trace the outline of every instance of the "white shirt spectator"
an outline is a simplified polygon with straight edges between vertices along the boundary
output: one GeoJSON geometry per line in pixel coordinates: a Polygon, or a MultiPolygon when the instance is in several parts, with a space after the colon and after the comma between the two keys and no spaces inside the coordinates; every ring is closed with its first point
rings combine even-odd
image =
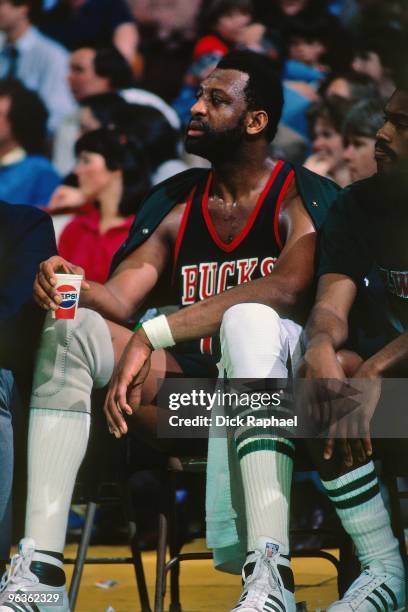
{"type": "MultiPolygon", "coordinates": [[[[31,26],[13,45],[16,52],[15,60],[16,64],[14,76],[20,80],[27,87],[37,92],[42,99],[49,112],[49,119],[48,126],[52,133],[61,123],[64,117],[72,113],[76,106],[67,82],[69,54],[62,46],[42,34],[35,27],[31,26]]],[[[3,36],[0,53],[0,78],[5,78],[10,75],[11,62],[13,61],[10,51],[10,47],[3,36]]]]}

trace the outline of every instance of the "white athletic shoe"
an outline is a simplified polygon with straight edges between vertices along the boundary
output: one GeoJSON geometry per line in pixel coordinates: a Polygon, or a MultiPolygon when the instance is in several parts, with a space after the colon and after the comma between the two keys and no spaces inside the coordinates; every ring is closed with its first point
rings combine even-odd
{"type": "Polygon", "coordinates": [[[244,586],[243,592],[237,604],[230,612],[295,612],[296,608],[294,593],[293,576],[289,558],[280,552],[280,545],[262,538],[259,542],[258,550],[249,553],[242,571],[242,575],[244,586]]]}
{"type": "Polygon", "coordinates": [[[54,587],[40,583],[38,577],[30,571],[30,567],[35,550],[35,541],[29,538],[24,538],[19,545],[19,552],[12,557],[10,566],[1,579],[0,584],[0,612],[69,612],[69,603],[65,586],[59,587],[54,587]]]}
{"type": "Polygon", "coordinates": [[[401,612],[406,610],[405,602],[406,598],[405,589],[405,579],[401,578],[388,573],[383,563],[379,561],[373,561],[352,584],[346,592],[342,599],[334,603],[327,608],[327,612],[387,612],[396,611],[401,612]]]}

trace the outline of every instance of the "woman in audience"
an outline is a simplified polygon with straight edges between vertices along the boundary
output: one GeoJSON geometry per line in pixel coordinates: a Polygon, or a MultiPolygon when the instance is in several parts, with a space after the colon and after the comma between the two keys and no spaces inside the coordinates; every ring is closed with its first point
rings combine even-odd
{"type": "Polygon", "coordinates": [[[127,236],[140,202],[150,187],[149,173],[140,143],[117,130],[101,129],[83,135],[76,144],[77,165],[75,169],[80,189],[85,200],[94,205],[86,211],[78,216],[66,226],[60,237],[58,247],[60,255],[84,268],[87,279],[103,283],[107,278],[112,257],[127,236]]]}
{"type": "Polygon", "coordinates": [[[309,124],[312,137],[312,143],[313,153],[306,161],[304,165],[309,169],[323,176],[330,178],[342,187],[348,185],[351,181],[349,169],[344,158],[344,148],[342,134],[342,128],[345,117],[351,106],[350,102],[341,98],[333,97],[323,102],[318,102],[311,106],[308,113],[309,124]]]}
{"type": "Polygon", "coordinates": [[[374,156],[374,151],[377,132],[384,122],[383,117],[383,107],[380,100],[373,99],[361,100],[361,101],[354,105],[347,115],[343,126],[344,154],[344,158],[349,170],[351,181],[353,182],[367,178],[371,176],[377,172],[377,165],[374,156]]]}

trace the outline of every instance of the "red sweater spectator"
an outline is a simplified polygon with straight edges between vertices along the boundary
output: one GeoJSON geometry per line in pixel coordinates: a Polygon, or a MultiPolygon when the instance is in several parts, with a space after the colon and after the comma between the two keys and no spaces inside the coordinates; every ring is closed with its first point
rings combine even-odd
{"type": "Polygon", "coordinates": [[[79,215],[65,227],[60,237],[58,245],[59,254],[66,259],[84,268],[87,280],[104,283],[107,279],[112,258],[114,254],[127,237],[135,215],[123,219],[123,222],[104,231],[100,229],[101,216],[99,210],[95,209],[84,214],[79,215]]]}

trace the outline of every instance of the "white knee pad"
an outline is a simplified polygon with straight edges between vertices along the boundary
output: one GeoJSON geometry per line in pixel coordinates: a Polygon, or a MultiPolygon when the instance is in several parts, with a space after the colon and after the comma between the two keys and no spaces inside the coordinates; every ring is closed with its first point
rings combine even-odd
{"type": "Polygon", "coordinates": [[[103,318],[97,312],[87,309],[79,308],[75,320],[53,320],[49,314],[46,319],[39,349],[37,354],[31,402],[31,408],[90,412],[90,394],[93,386],[102,387],[109,382],[114,366],[113,348],[109,329],[103,318]]]}
{"type": "Polygon", "coordinates": [[[286,363],[288,356],[289,345],[287,335],[281,319],[274,309],[263,304],[249,303],[236,304],[227,310],[224,315],[220,331],[221,348],[222,354],[221,364],[229,378],[283,378],[287,377],[286,363]]]}

